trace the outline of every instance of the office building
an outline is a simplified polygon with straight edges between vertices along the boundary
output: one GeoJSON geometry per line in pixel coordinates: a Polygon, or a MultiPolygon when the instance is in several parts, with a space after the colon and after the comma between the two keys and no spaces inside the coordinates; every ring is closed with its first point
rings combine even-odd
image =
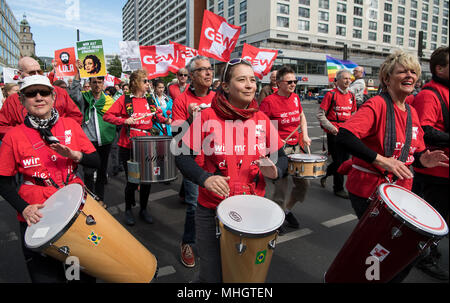
{"type": "Polygon", "coordinates": [[[6,0],[1,0],[0,9],[1,13],[0,38],[0,65],[10,67],[17,67],[18,61],[20,59],[19,38],[19,24],[17,20],[8,5],[6,0]]]}

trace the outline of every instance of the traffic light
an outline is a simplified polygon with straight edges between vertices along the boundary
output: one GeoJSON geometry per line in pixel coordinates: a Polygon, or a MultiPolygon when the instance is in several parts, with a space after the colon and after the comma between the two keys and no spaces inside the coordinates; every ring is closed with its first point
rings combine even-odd
{"type": "Polygon", "coordinates": [[[348,60],[348,48],[347,44],[344,44],[343,53],[343,60],[348,60]]]}
{"type": "Polygon", "coordinates": [[[419,31],[419,35],[418,48],[418,56],[419,58],[423,57],[423,48],[424,44],[423,46],[424,33],[423,31],[419,31]]]}

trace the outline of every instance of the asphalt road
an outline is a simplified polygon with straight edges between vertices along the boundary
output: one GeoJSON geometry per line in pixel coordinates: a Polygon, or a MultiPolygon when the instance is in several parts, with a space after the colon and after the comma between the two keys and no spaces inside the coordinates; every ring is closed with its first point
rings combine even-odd
{"type": "MultiPolygon", "coordinates": [[[[293,211],[300,221],[300,228],[296,230],[287,227],[287,233],[279,237],[266,282],[277,283],[323,283],[324,274],[357,224],[357,220],[349,201],[335,196],[332,191],[332,181],[330,177],[326,188],[321,188],[317,180],[312,181],[305,203],[295,205],[293,211]]],[[[152,186],[149,209],[154,218],[154,224],[149,225],[138,219],[138,209],[134,210],[138,223],[132,227],[125,227],[158,258],[159,273],[155,283],[187,283],[195,280],[198,268],[188,269],[180,263],[180,243],[184,227],[185,205],[180,202],[178,195],[181,180],[180,176],[176,181],[169,184],[156,184],[152,186]]],[[[30,283],[20,248],[19,232],[15,212],[4,200],[0,200],[0,283],[30,283]]],[[[124,214],[124,176],[123,173],[110,178],[106,188],[106,201],[109,206],[108,210],[119,222],[123,222],[124,214]]],[[[318,107],[317,101],[304,101],[303,105],[309,125],[310,136],[313,140],[312,153],[322,153],[322,133],[314,114],[318,107]]],[[[414,267],[403,283],[442,283],[414,267]]],[[[446,237],[441,240],[439,247],[442,254],[440,265],[448,271],[449,265],[449,241],[446,237]]]]}

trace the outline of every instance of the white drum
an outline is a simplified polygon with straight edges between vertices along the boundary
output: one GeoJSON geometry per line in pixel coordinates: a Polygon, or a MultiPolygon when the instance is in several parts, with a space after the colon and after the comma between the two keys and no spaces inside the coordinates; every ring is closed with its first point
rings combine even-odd
{"type": "Polygon", "coordinates": [[[326,175],[326,165],[327,157],[323,155],[311,154],[289,154],[288,157],[289,164],[288,165],[288,170],[289,174],[295,178],[308,179],[316,179],[322,177],[326,175]]]}
{"type": "Polygon", "coordinates": [[[238,195],[225,199],[217,208],[218,226],[220,230],[220,239],[223,282],[227,283],[254,282],[265,282],[278,235],[277,229],[283,224],[285,217],[284,212],[279,205],[270,200],[262,197],[250,195],[238,195]]]}

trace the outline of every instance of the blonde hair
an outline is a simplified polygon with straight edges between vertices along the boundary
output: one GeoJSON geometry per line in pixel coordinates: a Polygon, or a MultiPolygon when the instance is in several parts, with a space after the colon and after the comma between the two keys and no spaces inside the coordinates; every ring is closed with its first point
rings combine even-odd
{"type": "Polygon", "coordinates": [[[391,75],[397,63],[408,69],[413,70],[416,74],[418,79],[420,78],[421,72],[421,67],[417,57],[409,53],[399,50],[393,54],[389,55],[385,61],[381,66],[379,74],[379,78],[382,89],[388,88],[385,82],[391,75]]]}
{"type": "Polygon", "coordinates": [[[140,81],[148,79],[148,75],[147,71],[140,69],[142,70],[137,70],[131,73],[133,74],[130,75],[129,86],[130,92],[135,95],[140,86],[140,81]]]}
{"type": "Polygon", "coordinates": [[[17,86],[18,88],[19,86],[19,84],[15,83],[7,83],[6,85],[5,83],[4,90],[4,96],[5,98],[9,96],[10,95],[9,93],[13,88],[17,86]]]}

